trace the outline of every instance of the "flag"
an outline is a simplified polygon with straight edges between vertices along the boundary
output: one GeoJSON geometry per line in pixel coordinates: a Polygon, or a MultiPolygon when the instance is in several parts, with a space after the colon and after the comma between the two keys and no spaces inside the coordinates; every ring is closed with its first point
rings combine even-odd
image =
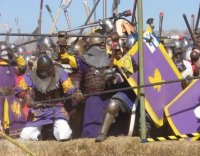
{"type": "MultiPolygon", "coordinates": [[[[194,110],[196,107],[200,105],[200,96],[199,91],[200,85],[200,81],[199,79],[197,80],[193,80],[191,84],[187,87],[179,94],[165,107],[165,111],[166,117],[173,131],[176,135],[193,133],[195,132],[199,132],[200,126],[200,121],[195,117],[194,110]]],[[[197,138],[193,138],[194,141],[197,138]]]]}
{"type": "Polygon", "coordinates": [[[60,7],[63,9],[64,9],[68,8],[72,0],[62,0],[61,3],[60,7]]]}
{"type": "MultiPolygon", "coordinates": [[[[149,26],[143,35],[144,55],[144,84],[151,84],[161,82],[167,82],[167,81],[180,79],[182,78],[181,74],[176,67],[172,60],[171,60],[162,44],[161,44],[153,33],[149,26]]],[[[151,118],[158,127],[162,126],[164,123],[164,107],[170,102],[182,91],[182,87],[180,82],[178,83],[163,84],[144,88],[145,96],[145,109],[149,114],[151,118]]],[[[131,86],[138,86],[139,79],[138,68],[139,64],[138,63],[138,41],[130,51],[125,54],[117,63],[121,71],[131,86]],[[134,69],[131,72],[130,67],[134,69]]],[[[135,93],[138,94],[138,90],[134,89],[135,93]]]]}

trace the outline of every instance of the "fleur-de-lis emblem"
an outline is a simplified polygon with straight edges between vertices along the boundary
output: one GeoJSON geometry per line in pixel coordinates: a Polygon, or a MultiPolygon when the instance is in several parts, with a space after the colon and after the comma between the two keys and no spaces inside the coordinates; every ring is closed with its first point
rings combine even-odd
{"type": "Polygon", "coordinates": [[[21,106],[19,102],[14,101],[14,102],[11,106],[12,111],[15,115],[16,116],[19,118],[21,115],[21,106]]]}
{"type": "MultiPolygon", "coordinates": [[[[160,82],[164,82],[166,80],[162,80],[162,76],[159,70],[159,69],[156,68],[154,71],[154,75],[152,76],[150,76],[148,77],[149,81],[151,84],[160,82]]],[[[157,89],[157,90],[159,93],[161,89],[161,85],[156,85],[152,88],[157,89]]]]}

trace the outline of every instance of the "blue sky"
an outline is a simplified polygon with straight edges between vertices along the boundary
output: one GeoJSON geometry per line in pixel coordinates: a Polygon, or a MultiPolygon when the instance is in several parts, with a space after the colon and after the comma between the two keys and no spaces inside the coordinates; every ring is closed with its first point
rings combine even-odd
{"type": "MultiPolygon", "coordinates": [[[[158,29],[159,19],[159,13],[164,12],[163,27],[164,30],[175,29],[185,30],[187,28],[182,16],[185,13],[187,16],[190,23],[191,19],[191,15],[195,14],[196,17],[198,12],[200,1],[198,0],[143,0],[143,15],[144,25],[145,27],[146,20],[152,16],[155,20],[155,29],[158,29]]],[[[36,28],[39,15],[40,0],[0,0],[0,26],[7,24],[9,28],[12,28],[12,32],[17,32],[17,28],[16,24],[15,19],[18,19],[18,26],[22,32],[27,33],[31,32],[36,28]]],[[[72,2],[68,9],[68,10],[72,25],[72,28],[77,27],[85,23],[87,17],[86,14],[83,3],[83,0],[72,0],[72,2]]],[[[51,30],[52,22],[50,16],[45,6],[47,4],[49,5],[52,11],[54,18],[60,5],[61,0],[44,0],[43,8],[42,25],[42,33],[47,33],[51,30]]],[[[119,12],[129,9],[132,11],[133,5],[134,0],[121,0],[119,7],[119,12]]],[[[62,11],[57,22],[57,26],[59,30],[66,30],[67,28],[66,20],[63,11],[62,11]]],[[[102,0],[101,0],[97,8],[97,19],[101,19],[103,14],[102,4],[102,0]]],[[[112,0],[107,0],[107,13],[109,17],[111,13],[112,0]]],[[[87,0],[88,5],[92,10],[93,4],[93,0],[87,0]]],[[[0,32],[5,32],[5,31],[0,28],[0,32]]]]}

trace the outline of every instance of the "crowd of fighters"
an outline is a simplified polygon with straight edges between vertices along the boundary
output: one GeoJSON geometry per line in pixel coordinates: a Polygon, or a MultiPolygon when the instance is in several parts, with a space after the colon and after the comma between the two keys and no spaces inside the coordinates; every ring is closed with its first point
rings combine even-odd
{"type": "MultiPolygon", "coordinates": [[[[96,138],[95,142],[101,142],[111,135],[127,135],[132,107],[136,99],[136,95],[133,90],[119,90],[122,88],[130,86],[116,65],[116,61],[123,57],[134,45],[137,42],[138,36],[133,25],[126,18],[121,19],[114,24],[111,19],[105,19],[101,28],[91,33],[85,38],[79,38],[69,37],[66,32],[62,31],[58,32],[58,37],[55,44],[50,37],[42,37],[38,39],[36,46],[36,51],[26,59],[20,53],[19,49],[16,45],[3,42],[5,41],[0,42],[0,69],[1,73],[0,90],[1,109],[0,110],[1,130],[10,135],[17,130],[20,138],[30,140],[36,140],[55,139],[61,141],[77,138],[96,138]],[[11,112],[17,111],[25,116],[17,121],[11,112]],[[101,94],[101,92],[107,91],[119,88],[118,91],[101,94]],[[108,38],[100,37],[107,34],[108,38]],[[6,108],[9,113],[6,116],[6,108]],[[126,37],[120,38],[121,34],[126,37]],[[18,105],[12,101],[17,101],[18,105]]],[[[189,37],[185,36],[180,39],[172,39],[165,44],[165,40],[158,40],[163,43],[169,55],[184,78],[191,77],[199,75],[200,61],[200,38],[198,30],[193,32],[195,42],[189,37]]],[[[154,28],[153,18],[147,20],[148,27],[154,28]]],[[[147,128],[151,135],[150,119],[147,113],[147,128]]],[[[135,135],[139,135],[140,131],[140,121],[135,129],[135,135]]],[[[200,112],[198,106],[195,110],[197,118],[200,118],[200,112]]],[[[191,82],[183,81],[183,89],[191,82]]],[[[136,117],[139,122],[139,112],[136,117]]]]}

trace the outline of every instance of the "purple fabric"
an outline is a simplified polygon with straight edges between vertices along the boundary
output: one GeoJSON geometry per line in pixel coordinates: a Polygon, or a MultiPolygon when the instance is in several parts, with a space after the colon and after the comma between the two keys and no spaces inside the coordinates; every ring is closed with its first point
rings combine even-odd
{"type": "MultiPolygon", "coordinates": [[[[19,99],[14,96],[15,95],[11,95],[9,96],[5,96],[7,97],[0,96],[0,119],[3,123],[3,119],[4,101],[6,98],[8,102],[9,112],[9,122],[10,120],[9,131],[10,135],[14,134],[19,133],[24,126],[26,122],[25,114],[24,114],[22,106],[19,102],[19,99]]],[[[0,71],[1,75],[0,80],[0,87],[8,87],[13,88],[13,92],[14,91],[15,83],[15,78],[14,67],[12,66],[0,66],[0,71]]]]}
{"type": "Polygon", "coordinates": [[[200,84],[200,80],[197,80],[193,85],[188,88],[187,88],[181,93],[180,97],[177,97],[175,101],[171,104],[170,105],[165,111],[169,113],[169,116],[166,118],[171,120],[171,125],[172,127],[177,129],[179,134],[186,134],[190,133],[199,132],[200,128],[200,123],[198,119],[197,120],[194,113],[194,109],[198,106],[200,105],[200,96],[199,92],[200,84]]]}
{"type": "Polygon", "coordinates": [[[100,130],[104,115],[104,111],[108,104],[110,98],[109,96],[101,98],[100,96],[91,96],[87,98],[85,104],[84,118],[83,123],[82,137],[85,138],[96,138],[100,130]]]}
{"type": "MultiPolygon", "coordinates": [[[[66,119],[66,121],[68,117],[67,114],[65,114],[63,103],[59,102],[61,103],[56,103],[56,107],[54,109],[54,107],[42,109],[40,108],[34,109],[30,109],[28,119],[28,123],[27,121],[26,127],[36,126],[40,126],[53,123],[54,120],[59,119],[66,119]]],[[[32,81],[30,74],[25,74],[24,79],[27,86],[34,88],[32,89],[36,88],[36,87],[32,81]]],[[[61,83],[65,81],[69,78],[67,73],[63,70],[60,73],[59,78],[59,82],[61,82],[61,83]]],[[[68,94],[66,95],[73,93],[76,89],[77,88],[73,88],[69,90],[64,94],[68,94]]],[[[16,92],[20,92],[24,90],[19,86],[16,88],[16,92]]]]}
{"type": "Polygon", "coordinates": [[[42,109],[31,109],[29,113],[29,118],[25,126],[26,127],[31,127],[40,126],[48,124],[52,124],[56,119],[63,119],[67,120],[67,118],[66,114],[63,113],[63,108],[64,110],[63,106],[59,106],[55,107],[54,109],[54,107],[42,109]]]}
{"type": "Polygon", "coordinates": [[[15,85],[15,78],[14,67],[12,66],[0,66],[0,71],[1,75],[0,80],[0,87],[14,87],[15,85]]]}

